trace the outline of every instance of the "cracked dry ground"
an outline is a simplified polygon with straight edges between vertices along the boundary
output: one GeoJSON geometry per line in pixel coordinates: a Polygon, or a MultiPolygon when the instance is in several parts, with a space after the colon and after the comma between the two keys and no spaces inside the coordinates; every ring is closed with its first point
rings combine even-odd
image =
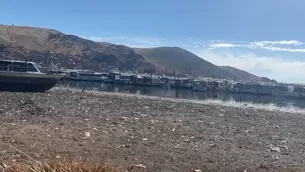
{"type": "Polygon", "coordinates": [[[18,151],[8,146],[8,144],[17,148],[34,158],[40,160],[48,160],[51,156],[59,158],[70,157],[75,161],[106,162],[117,166],[125,170],[133,164],[142,164],[142,171],[192,171],[196,170],[207,171],[304,171],[304,164],[305,156],[304,152],[305,142],[304,124],[305,118],[303,114],[294,114],[279,112],[271,112],[246,108],[235,108],[211,105],[196,104],[130,95],[92,92],[82,93],[70,90],[55,89],[47,93],[18,93],[0,92],[0,99],[0,142],[0,158],[1,162],[23,161],[26,157],[18,151]]]}

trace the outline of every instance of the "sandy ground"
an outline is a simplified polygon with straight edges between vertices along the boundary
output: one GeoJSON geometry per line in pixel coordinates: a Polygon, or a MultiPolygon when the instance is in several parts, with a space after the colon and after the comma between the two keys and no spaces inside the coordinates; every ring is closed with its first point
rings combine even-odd
{"type": "Polygon", "coordinates": [[[0,161],[8,163],[12,161],[21,161],[27,158],[21,152],[9,146],[17,148],[34,158],[39,160],[50,159],[51,156],[59,158],[66,157],[75,161],[101,161],[118,166],[121,171],[129,170],[152,171],[248,171],[305,171],[304,161],[305,157],[304,151],[305,145],[305,114],[264,111],[251,108],[241,108],[210,105],[164,100],[139,96],[129,96],[122,94],[87,92],[83,93],[73,90],[55,89],[47,93],[18,93],[0,92],[0,99],[0,161]],[[134,164],[142,167],[130,169],[134,164]]]}

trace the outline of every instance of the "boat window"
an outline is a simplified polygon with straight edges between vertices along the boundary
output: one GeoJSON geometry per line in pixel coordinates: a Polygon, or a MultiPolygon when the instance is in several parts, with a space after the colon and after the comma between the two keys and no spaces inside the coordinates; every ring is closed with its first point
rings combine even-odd
{"type": "Polygon", "coordinates": [[[80,73],[79,76],[92,77],[94,76],[94,74],[88,73],[80,73]]]}
{"type": "Polygon", "coordinates": [[[12,71],[12,62],[4,61],[0,61],[0,71],[12,71]]]}
{"type": "Polygon", "coordinates": [[[76,77],[77,75],[77,73],[75,72],[70,72],[70,76],[76,77]]]}
{"type": "Polygon", "coordinates": [[[25,63],[17,62],[13,62],[13,71],[18,72],[27,72],[27,64],[25,63]]]}
{"type": "Polygon", "coordinates": [[[32,63],[28,63],[28,71],[31,72],[38,72],[38,71],[32,63]]]}

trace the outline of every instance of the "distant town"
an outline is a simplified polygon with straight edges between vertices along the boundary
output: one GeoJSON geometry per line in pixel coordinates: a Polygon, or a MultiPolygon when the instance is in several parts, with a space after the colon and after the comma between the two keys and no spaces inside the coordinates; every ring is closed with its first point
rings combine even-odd
{"type": "Polygon", "coordinates": [[[124,72],[118,70],[114,70],[107,72],[95,72],[91,70],[69,69],[64,69],[60,71],[51,71],[51,73],[61,73],[65,75],[63,78],[64,81],[74,81],[97,82],[101,82],[114,84],[129,85],[141,86],[154,87],[169,88],[182,89],[189,89],[194,91],[209,92],[227,92],[231,93],[252,94],[256,95],[279,96],[283,96],[301,98],[305,98],[305,89],[303,85],[293,84],[289,84],[273,82],[261,82],[248,80],[248,81],[222,79],[218,79],[206,77],[184,77],[172,75],[172,76],[161,75],[157,75],[152,73],[146,73],[124,72]]]}

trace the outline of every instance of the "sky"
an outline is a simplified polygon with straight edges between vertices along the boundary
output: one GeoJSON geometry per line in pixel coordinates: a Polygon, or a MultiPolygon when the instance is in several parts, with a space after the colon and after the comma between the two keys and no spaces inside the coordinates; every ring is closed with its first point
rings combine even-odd
{"type": "Polygon", "coordinates": [[[282,0],[127,0],[51,0],[10,0],[1,2],[0,9],[0,23],[5,24],[23,25],[55,29],[68,34],[74,34],[84,38],[96,41],[103,41],[137,47],[177,46],[188,50],[206,60],[218,65],[227,65],[239,68],[260,76],[266,76],[284,82],[305,82],[305,0],[292,0],[286,1],[282,0]]]}

